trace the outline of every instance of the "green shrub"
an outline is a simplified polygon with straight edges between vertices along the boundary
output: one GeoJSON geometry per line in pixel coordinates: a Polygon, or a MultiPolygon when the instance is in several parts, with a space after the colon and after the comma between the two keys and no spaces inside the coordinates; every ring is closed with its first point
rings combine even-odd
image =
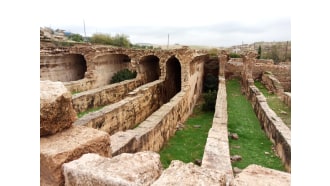
{"type": "Polygon", "coordinates": [[[209,73],[208,73],[205,78],[204,81],[204,90],[203,90],[204,92],[213,91],[217,91],[218,87],[218,78],[213,75],[209,73]]]}
{"type": "Polygon", "coordinates": [[[218,57],[218,49],[214,48],[213,48],[209,50],[208,49],[208,54],[212,57],[218,57]]]}
{"type": "Polygon", "coordinates": [[[204,103],[202,107],[202,110],[205,111],[214,111],[215,109],[216,100],[217,96],[217,91],[215,90],[211,91],[210,89],[207,93],[203,93],[202,95],[204,99],[204,103]]]}
{"type": "Polygon", "coordinates": [[[132,45],[131,44],[129,40],[127,35],[121,34],[117,34],[116,36],[112,37],[112,36],[108,34],[96,33],[97,34],[92,34],[94,35],[90,38],[90,42],[93,43],[98,44],[111,45],[120,47],[124,47],[128,48],[132,45]]]}
{"type": "Polygon", "coordinates": [[[80,42],[81,42],[85,39],[82,38],[84,37],[79,34],[72,34],[68,36],[69,39],[73,41],[80,42]]]}
{"type": "Polygon", "coordinates": [[[236,53],[230,53],[229,56],[231,58],[241,58],[241,55],[236,53]]]}
{"type": "Polygon", "coordinates": [[[112,78],[110,83],[115,83],[130,79],[134,79],[136,77],[137,73],[136,71],[133,72],[127,69],[122,69],[124,70],[121,70],[114,74],[114,76],[112,78]]]}

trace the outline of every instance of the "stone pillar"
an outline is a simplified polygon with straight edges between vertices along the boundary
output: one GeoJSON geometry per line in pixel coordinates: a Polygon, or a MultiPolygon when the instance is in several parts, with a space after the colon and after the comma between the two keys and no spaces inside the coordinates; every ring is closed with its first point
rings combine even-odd
{"type": "Polygon", "coordinates": [[[228,55],[226,51],[225,50],[221,50],[220,53],[221,54],[218,54],[220,61],[219,72],[219,76],[220,76],[224,77],[225,75],[225,65],[228,61],[228,55]]]}
{"type": "Polygon", "coordinates": [[[256,57],[259,55],[254,51],[246,51],[246,52],[242,54],[243,62],[243,68],[241,76],[242,76],[241,85],[242,85],[242,89],[241,89],[243,94],[248,94],[248,88],[249,86],[254,84],[252,73],[254,64],[256,61],[256,57]]]}

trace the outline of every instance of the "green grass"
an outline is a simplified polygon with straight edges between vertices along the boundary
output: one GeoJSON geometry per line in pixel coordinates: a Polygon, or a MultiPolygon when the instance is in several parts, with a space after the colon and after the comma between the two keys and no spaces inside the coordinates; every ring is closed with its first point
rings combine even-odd
{"type": "Polygon", "coordinates": [[[78,118],[80,118],[87,114],[91,112],[97,111],[103,108],[105,106],[99,106],[101,107],[92,108],[87,110],[83,112],[78,113],[78,118]]]}
{"type": "Polygon", "coordinates": [[[277,95],[273,94],[270,94],[264,85],[259,81],[255,81],[255,85],[263,94],[266,98],[269,106],[282,120],[291,130],[291,107],[288,106],[282,101],[280,99],[277,95]]]}
{"type": "Polygon", "coordinates": [[[240,88],[240,84],[238,80],[227,80],[226,85],[227,94],[228,126],[228,131],[231,133],[237,133],[240,139],[236,140],[233,140],[229,137],[230,155],[240,155],[242,158],[242,160],[237,162],[232,163],[232,166],[242,169],[246,168],[249,164],[255,164],[274,169],[278,170],[285,171],[284,166],[281,161],[272,150],[272,144],[261,128],[258,120],[253,110],[251,103],[247,100],[245,96],[241,94],[240,88]],[[265,154],[266,151],[270,154],[265,154]]]}
{"type": "Polygon", "coordinates": [[[71,92],[72,95],[77,94],[82,92],[80,91],[75,91],[71,92]]]}
{"type": "Polygon", "coordinates": [[[162,164],[164,168],[167,168],[170,164],[172,160],[180,160],[186,163],[193,162],[197,159],[202,160],[203,155],[207,137],[208,136],[208,132],[212,125],[212,123],[214,112],[206,112],[202,111],[202,104],[196,105],[192,115],[188,118],[184,125],[185,126],[183,130],[178,130],[172,138],[164,146],[159,153],[162,164]],[[195,128],[194,125],[200,125],[200,128],[195,128]]]}

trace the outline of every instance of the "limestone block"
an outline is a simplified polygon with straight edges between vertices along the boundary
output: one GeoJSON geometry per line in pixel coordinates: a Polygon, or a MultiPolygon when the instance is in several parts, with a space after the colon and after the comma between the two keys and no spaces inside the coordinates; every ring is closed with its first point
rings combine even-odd
{"type": "Polygon", "coordinates": [[[48,80],[46,81],[40,81],[40,136],[51,135],[49,134],[54,134],[63,130],[70,127],[77,118],[76,112],[73,108],[72,103],[71,94],[61,82],[53,82],[48,80]]]}
{"type": "Polygon", "coordinates": [[[218,139],[208,137],[207,140],[204,151],[202,162],[202,167],[204,168],[208,168],[210,169],[223,171],[227,176],[227,178],[231,179],[233,178],[233,174],[232,169],[230,158],[230,154],[228,140],[227,142],[223,141],[221,141],[218,139]]]}
{"type": "Polygon", "coordinates": [[[242,172],[238,174],[230,184],[230,186],[266,186],[264,185],[271,186],[290,186],[291,184],[291,174],[284,172],[252,164],[245,168],[242,172]]]}
{"type": "Polygon", "coordinates": [[[216,170],[204,168],[198,166],[193,164],[194,163],[188,163],[186,164],[178,160],[173,160],[168,168],[165,170],[163,172],[159,179],[152,184],[152,186],[173,186],[182,185],[186,186],[205,185],[220,185],[225,186],[226,184],[225,174],[223,172],[216,170]]]}
{"type": "Polygon", "coordinates": [[[68,129],[50,136],[40,138],[40,181],[41,185],[60,185],[64,183],[64,179],[61,168],[62,164],[79,158],[82,155],[86,153],[97,153],[103,156],[107,157],[111,157],[110,141],[110,137],[107,133],[94,129],[82,126],[73,126],[68,129]]]}
{"type": "Polygon", "coordinates": [[[96,154],[91,153],[83,155],[82,157],[74,161],[67,163],[63,164],[63,169],[65,180],[65,185],[91,185],[95,186],[104,185],[119,185],[123,186],[136,185],[136,186],[143,185],[149,185],[155,181],[160,175],[162,170],[159,154],[149,151],[145,151],[143,152],[139,152],[134,154],[124,153],[112,158],[108,158],[102,157],[96,154]]]}
{"type": "Polygon", "coordinates": [[[110,136],[111,141],[112,145],[111,144],[112,152],[112,156],[115,156],[124,152],[136,152],[137,146],[137,141],[135,137],[136,136],[136,132],[133,131],[135,130],[128,130],[124,132],[123,131],[119,131],[113,135],[110,136]]]}

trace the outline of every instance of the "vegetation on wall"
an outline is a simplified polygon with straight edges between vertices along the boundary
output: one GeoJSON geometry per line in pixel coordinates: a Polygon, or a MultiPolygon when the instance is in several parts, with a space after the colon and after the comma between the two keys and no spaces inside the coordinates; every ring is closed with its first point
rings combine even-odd
{"type": "Polygon", "coordinates": [[[202,95],[204,100],[204,104],[202,106],[202,110],[205,111],[213,111],[215,110],[215,106],[217,97],[217,91],[215,90],[210,90],[206,93],[203,93],[202,95]]]}
{"type": "Polygon", "coordinates": [[[113,46],[124,47],[128,48],[132,45],[128,38],[128,36],[124,34],[117,34],[114,36],[112,36],[109,34],[96,33],[95,35],[94,33],[90,39],[90,42],[96,44],[113,45],[113,46]]]}
{"type": "Polygon", "coordinates": [[[229,56],[231,58],[241,58],[241,55],[236,53],[230,53],[229,56]]]}
{"type": "Polygon", "coordinates": [[[213,48],[208,50],[208,55],[209,53],[210,57],[218,57],[218,49],[217,48],[213,48]]]}
{"type": "Polygon", "coordinates": [[[115,83],[130,79],[134,79],[137,75],[137,73],[138,72],[134,71],[133,72],[127,69],[122,69],[124,70],[121,70],[114,74],[114,76],[112,78],[110,83],[115,83]]]}
{"type": "Polygon", "coordinates": [[[203,111],[214,111],[215,109],[215,105],[217,96],[218,84],[218,78],[217,78],[213,75],[210,73],[208,73],[205,78],[203,84],[204,85],[203,90],[202,96],[203,96],[205,102],[204,103],[202,107],[203,111]]]}

